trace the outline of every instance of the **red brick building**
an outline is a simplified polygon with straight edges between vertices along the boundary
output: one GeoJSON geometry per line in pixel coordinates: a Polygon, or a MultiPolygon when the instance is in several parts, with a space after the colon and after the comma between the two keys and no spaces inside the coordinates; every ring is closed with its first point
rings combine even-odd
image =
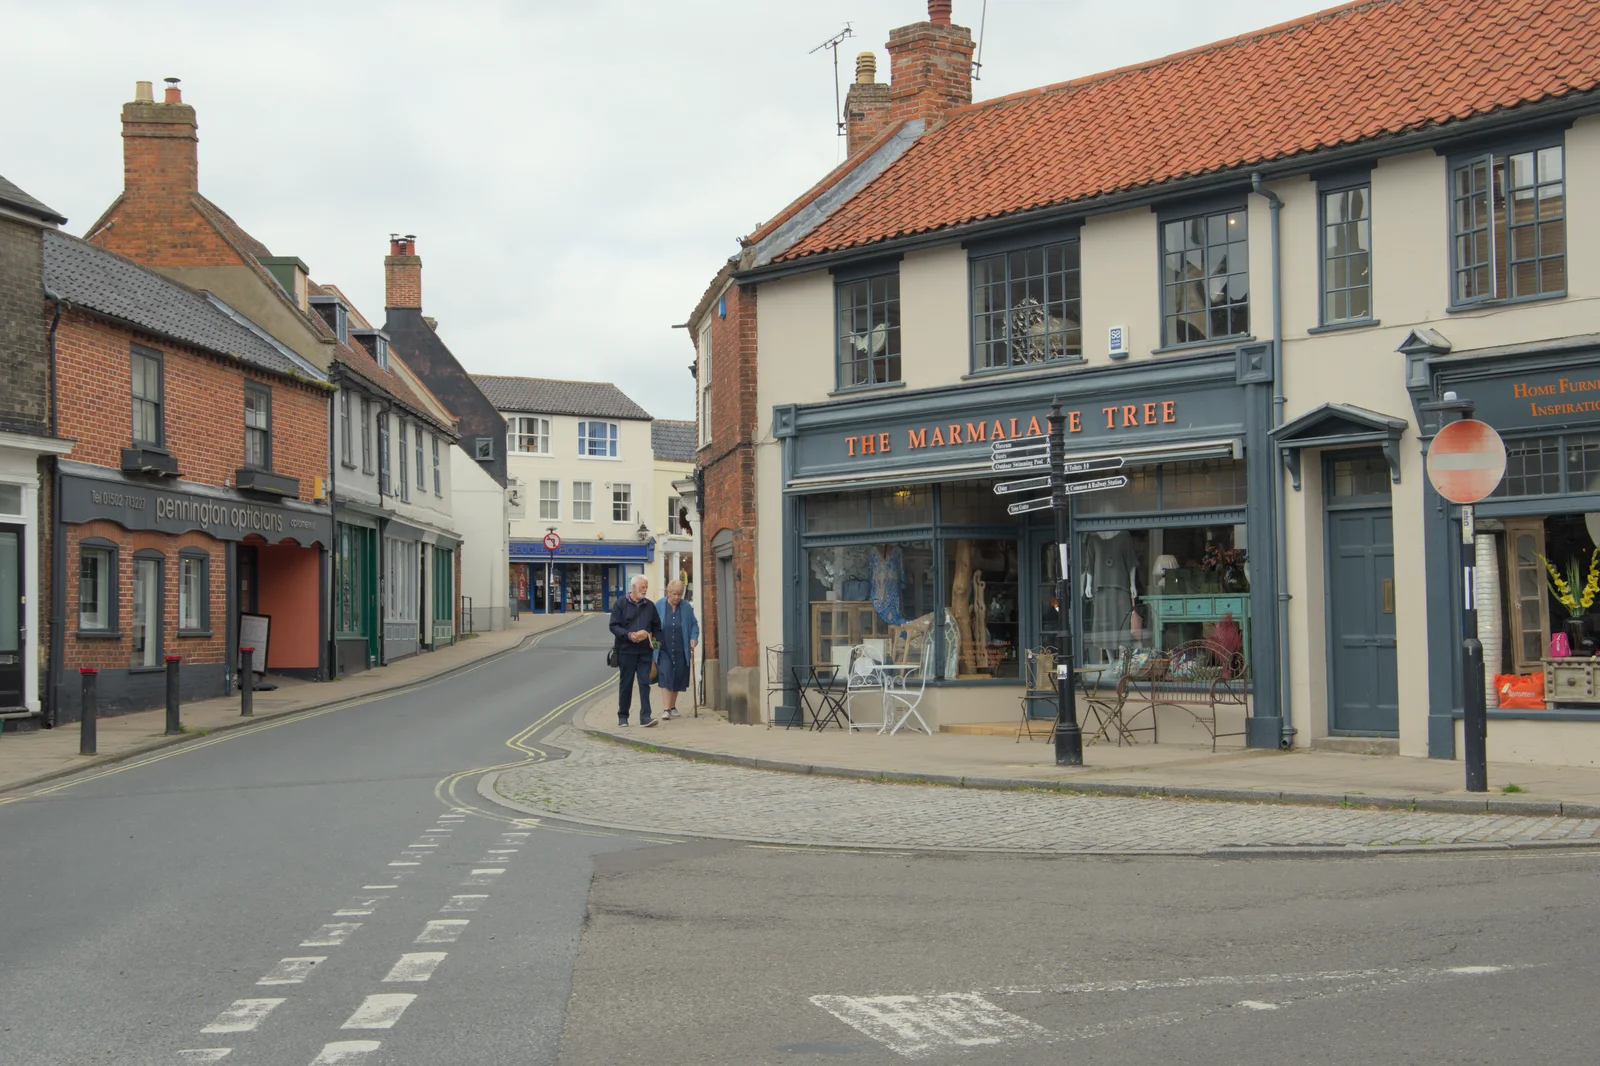
{"type": "Polygon", "coordinates": [[[181,656],[184,698],[225,695],[234,679],[241,619],[268,619],[264,667],[278,673],[322,677],[326,668],[326,566],[333,521],[321,494],[327,456],[329,387],[323,372],[265,334],[216,297],[193,290],[96,246],[53,231],[43,236],[44,284],[62,307],[56,336],[57,414],[60,434],[75,441],[71,456],[59,462],[57,494],[64,549],[58,553],[62,645],[52,658],[57,722],[78,717],[80,667],[98,668],[100,711],[108,714],[157,706],[164,700],[164,658],[181,656]]]}

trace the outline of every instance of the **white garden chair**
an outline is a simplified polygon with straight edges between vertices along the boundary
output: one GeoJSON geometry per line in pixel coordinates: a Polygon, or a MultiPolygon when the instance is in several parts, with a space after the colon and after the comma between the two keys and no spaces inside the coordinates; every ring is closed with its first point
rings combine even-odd
{"type": "Polygon", "coordinates": [[[913,719],[920,728],[931,736],[932,731],[918,709],[925,694],[933,645],[933,640],[923,640],[914,670],[899,671],[886,677],[883,688],[886,705],[886,728],[891,736],[913,719]]]}
{"type": "Polygon", "coordinates": [[[851,730],[871,728],[882,732],[887,725],[888,714],[887,705],[883,698],[883,680],[878,661],[866,644],[857,644],[850,649],[846,674],[845,714],[851,730]],[[878,696],[883,713],[883,721],[858,722],[853,711],[853,697],[869,692],[878,696]]]}

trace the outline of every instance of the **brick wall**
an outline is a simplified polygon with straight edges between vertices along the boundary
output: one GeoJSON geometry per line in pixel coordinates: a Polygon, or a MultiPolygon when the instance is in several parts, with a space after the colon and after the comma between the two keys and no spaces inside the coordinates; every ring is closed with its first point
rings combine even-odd
{"type": "Polygon", "coordinates": [[[912,119],[933,119],[946,111],[972,102],[971,67],[974,45],[970,30],[949,24],[947,12],[942,23],[934,21],[916,23],[892,30],[886,46],[891,58],[890,101],[890,121],[896,125],[912,119]]]}
{"type": "Polygon", "coordinates": [[[37,434],[48,433],[49,409],[48,328],[51,309],[42,294],[42,259],[40,229],[0,218],[0,383],[0,430],[37,434]]]}
{"type": "Polygon", "coordinates": [[[714,304],[710,312],[713,380],[710,442],[698,452],[698,462],[704,469],[705,498],[702,504],[702,555],[700,569],[704,607],[701,618],[706,657],[723,658],[723,634],[719,632],[717,573],[712,542],[724,529],[732,533],[734,579],[738,592],[733,605],[734,624],[732,666],[755,667],[762,662],[757,627],[755,534],[756,500],[754,441],[759,423],[756,390],[756,289],[734,286],[726,294],[727,317],[718,319],[714,304]]]}
{"type": "Polygon", "coordinates": [[[108,520],[66,526],[65,595],[66,619],[62,677],[65,684],[76,685],[75,673],[81,668],[126,669],[132,656],[133,556],[136,551],[150,549],[163,552],[163,655],[181,655],[185,664],[221,664],[226,658],[225,639],[227,629],[225,543],[198,531],[180,535],[129,531],[108,520]],[[117,638],[80,636],[78,627],[79,545],[90,537],[117,544],[117,638]],[[210,636],[178,636],[179,582],[179,551],[184,548],[198,548],[209,553],[208,586],[210,636]]]}
{"type": "Polygon", "coordinates": [[[67,311],[57,333],[59,433],[77,440],[71,459],[113,468],[120,467],[120,451],[131,444],[131,345],[136,343],[163,353],[165,440],[184,480],[222,486],[228,484],[244,462],[243,395],[245,380],[271,387],[272,468],[276,473],[300,479],[300,499],[312,499],[315,477],[327,475],[327,397],[323,391],[110,325],[80,312],[67,311]]]}

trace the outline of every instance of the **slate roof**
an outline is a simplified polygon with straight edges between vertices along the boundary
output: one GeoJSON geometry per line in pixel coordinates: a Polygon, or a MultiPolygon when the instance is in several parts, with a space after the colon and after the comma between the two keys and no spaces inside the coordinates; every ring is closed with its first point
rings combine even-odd
{"type": "Polygon", "coordinates": [[[43,234],[43,282],[67,304],[112,319],[144,332],[215,354],[233,358],[274,373],[315,378],[323,376],[309,364],[294,359],[216,307],[205,295],[107,250],[61,232],[48,231],[43,234]]]}
{"type": "Polygon", "coordinates": [[[785,261],[1051,205],[1068,203],[1400,134],[1596,88],[1600,83],[1600,4],[1593,0],[1365,0],[1153,61],[953,109],[883,173],[776,260],[785,261]]]}
{"type": "Polygon", "coordinates": [[[657,420],[651,424],[651,439],[654,458],[660,460],[689,463],[695,462],[697,447],[697,426],[693,421],[657,420]]]}
{"type": "Polygon", "coordinates": [[[51,224],[63,224],[67,222],[66,218],[38,200],[4,177],[0,175],[0,205],[17,212],[31,216],[51,224]]]}
{"type": "Polygon", "coordinates": [[[471,378],[498,411],[553,415],[569,415],[638,420],[651,420],[651,415],[611,383],[473,374],[471,378]]]}
{"type": "MultiPolygon", "coordinates": [[[[304,315],[317,334],[332,343],[335,360],[348,372],[387,393],[413,413],[455,436],[457,429],[452,415],[448,422],[441,419],[406,378],[392,369],[383,368],[361,342],[352,336],[344,343],[339,343],[334,332],[318,312],[311,310],[304,315]]],[[[308,279],[308,295],[336,295],[348,309],[347,325],[349,329],[371,328],[368,321],[337,286],[308,279]]],[[[400,358],[391,346],[390,355],[391,365],[400,358]]],[[[430,392],[430,397],[439,409],[446,409],[430,392]]]]}

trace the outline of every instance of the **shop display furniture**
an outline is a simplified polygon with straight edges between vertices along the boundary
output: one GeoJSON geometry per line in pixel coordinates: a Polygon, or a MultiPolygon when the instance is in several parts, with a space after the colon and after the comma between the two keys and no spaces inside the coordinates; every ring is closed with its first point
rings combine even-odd
{"type": "Polygon", "coordinates": [[[1181,595],[1152,595],[1140,597],[1140,601],[1150,606],[1153,649],[1158,652],[1164,650],[1163,631],[1167,625],[1181,623],[1215,623],[1230,614],[1239,625],[1244,637],[1244,646],[1249,648],[1249,593],[1204,593],[1181,595]]]}
{"type": "Polygon", "coordinates": [[[820,732],[831,723],[846,729],[845,700],[846,694],[840,669],[830,664],[822,665],[814,664],[795,664],[792,669],[798,691],[798,699],[802,717],[807,711],[811,714],[814,728],[820,732]]]}
{"type": "Polygon", "coordinates": [[[1056,667],[1056,651],[1051,648],[1028,649],[1024,658],[1024,691],[1021,697],[1021,719],[1016,737],[1018,743],[1023,736],[1048,738],[1053,735],[1058,714],[1058,696],[1055,677],[1056,667]]]}
{"type": "Polygon", "coordinates": [[[922,730],[931,736],[933,732],[917,709],[925,694],[928,675],[928,661],[932,653],[932,641],[923,641],[916,662],[886,665],[883,671],[885,703],[890,704],[886,718],[892,718],[893,724],[887,731],[892,737],[913,718],[922,730]],[[900,709],[897,714],[892,704],[900,704],[900,709]]]}
{"type": "Polygon", "coordinates": [[[1174,688],[1181,688],[1195,699],[1172,703],[1187,713],[1209,733],[1213,753],[1218,738],[1245,736],[1248,723],[1242,722],[1239,731],[1219,732],[1217,715],[1219,707],[1240,707],[1247,719],[1250,682],[1248,664],[1242,651],[1230,650],[1214,640],[1195,640],[1178,645],[1168,652],[1167,682],[1174,688]]]}
{"type": "Polygon", "coordinates": [[[834,649],[844,650],[873,638],[887,640],[893,627],[879,616],[870,600],[822,600],[811,602],[812,662],[821,665],[833,665],[834,649]]]}

